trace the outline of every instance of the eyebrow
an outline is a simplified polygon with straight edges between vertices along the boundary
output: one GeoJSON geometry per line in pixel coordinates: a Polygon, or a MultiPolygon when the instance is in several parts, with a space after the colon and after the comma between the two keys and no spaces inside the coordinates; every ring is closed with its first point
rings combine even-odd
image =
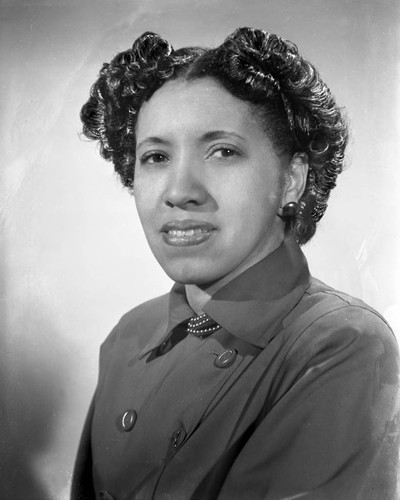
{"type": "MultiPolygon", "coordinates": [[[[243,141],[247,141],[244,137],[237,133],[232,131],[220,130],[212,131],[207,132],[200,137],[200,142],[205,142],[226,137],[233,136],[243,141]]],[[[151,136],[146,138],[136,145],[136,149],[139,149],[141,146],[148,145],[160,144],[165,145],[171,145],[171,141],[155,136],[151,136]]]]}
{"type": "Polygon", "coordinates": [[[222,137],[233,136],[238,138],[243,141],[247,140],[244,137],[237,133],[232,131],[221,130],[217,130],[215,131],[211,131],[206,133],[201,137],[201,141],[204,142],[211,140],[218,139],[222,137]]]}
{"type": "Polygon", "coordinates": [[[155,137],[148,137],[144,139],[144,140],[137,144],[136,149],[138,149],[142,146],[147,144],[151,145],[156,144],[163,144],[170,145],[170,141],[157,137],[153,136],[155,137]]]}

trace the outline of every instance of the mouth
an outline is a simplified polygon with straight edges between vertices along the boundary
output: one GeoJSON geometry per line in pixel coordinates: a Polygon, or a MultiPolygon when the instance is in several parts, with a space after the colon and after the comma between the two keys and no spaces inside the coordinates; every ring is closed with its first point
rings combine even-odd
{"type": "Polygon", "coordinates": [[[164,225],[161,230],[163,237],[165,243],[172,246],[189,246],[198,245],[208,240],[212,235],[216,228],[212,225],[203,221],[186,220],[182,221],[172,221],[164,225]]]}

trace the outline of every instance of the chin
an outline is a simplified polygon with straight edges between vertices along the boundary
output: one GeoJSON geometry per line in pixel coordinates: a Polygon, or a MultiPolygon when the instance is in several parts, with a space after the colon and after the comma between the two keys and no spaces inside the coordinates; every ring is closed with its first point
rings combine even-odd
{"type": "Polygon", "coordinates": [[[160,264],[165,272],[173,281],[186,285],[192,284],[195,285],[203,285],[208,284],[217,280],[221,277],[210,265],[196,265],[191,262],[177,263],[173,264],[170,262],[165,265],[160,264]]]}

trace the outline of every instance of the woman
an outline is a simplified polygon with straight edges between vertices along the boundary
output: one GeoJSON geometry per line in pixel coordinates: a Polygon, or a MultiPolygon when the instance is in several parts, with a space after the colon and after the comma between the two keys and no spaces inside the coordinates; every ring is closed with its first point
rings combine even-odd
{"type": "Polygon", "coordinates": [[[310,276],[300,245],[309,241],[326,209],[328,197],[342,166],[348,131],[339,108],[314,67],[300,56],[296,46],[264,31],[242,27],[216,49],[186,48],[174,51],[169,43],[152,33],[142,34],[129,49],[104,65],[81,114],[86,137],[99,140],[102,156],[112,161],[124,185],[131,189],[150,248],[165,271],[176,283],[169,294],[142,304],[125,315],[102,346],[98,386],[86,423],[77,460],[72,495],[74,499],[105,498],[114,499],[377,499],[396,498],[398,354],[394,335],[381,316],[359,300],[332,289],[310,276]]]}

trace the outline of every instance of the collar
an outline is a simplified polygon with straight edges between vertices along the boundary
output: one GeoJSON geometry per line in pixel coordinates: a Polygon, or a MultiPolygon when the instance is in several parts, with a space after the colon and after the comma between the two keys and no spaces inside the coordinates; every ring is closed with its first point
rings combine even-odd
{"type": "MultiPolygon", "coordinates": [[[[204,307],[204,311],[225,329],[235,336],[258,347],[263,348],[270,342],[283,325],[284,319],[300,300],[310,283],[310,276],[306,259],[294,238],[290,235],[284,241],[280,247],[259,262],[228,283],[211,298],[204,307]]],[[[184,285],[175,283],[169,294],[169,314],[168,323],[163,323],[141,353],[142,356],[158,346],[163,339],[179,324],[193,316],[194,312],[187,303],[184,285]]]]}
{"type": "Polygon", "coordinates": [[[205,312],[232,334],[263,349],[280,330],[284,324],[284,320],[299,301],[310,284],[311,278],[305,256],[293,237],[289,236],[284,241],[280,247],[230,282],[213,296],[204,308],[205,312]]]}

